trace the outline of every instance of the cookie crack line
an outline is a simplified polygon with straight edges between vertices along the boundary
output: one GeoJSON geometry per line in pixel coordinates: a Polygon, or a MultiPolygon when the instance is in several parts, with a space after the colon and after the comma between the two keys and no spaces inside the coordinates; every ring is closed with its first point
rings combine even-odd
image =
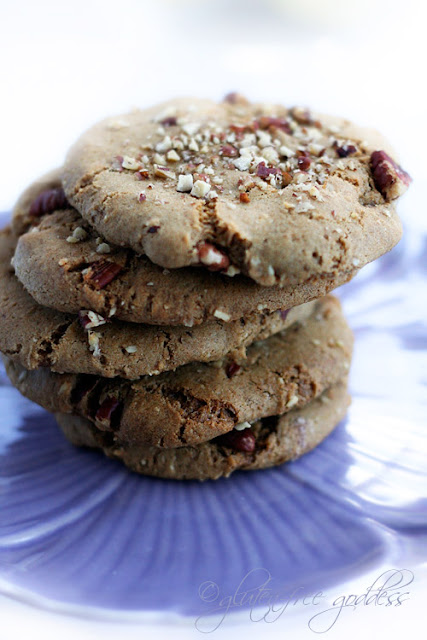
{"type": "Polygon", "coordinates": [[[173,362],[175,355],[172,346],[171,347],[172,338],[171,334],[163,330],[162,332],[164,336],[164,339],[162,349],[163,353],[167,355],[165,359],[169,361],[173,362]]]}
{"type": "Polygon", "coordinates": [[[76,184],[75,189],[72,195],[77,195],[92,186],[96,178],[103,173],[110,171],[107,165],[101,169],[93,171],[90,176],[87,176],[81,179],[80,183],[76,184]]]}
{"type": "Polygon", "coordinates": [[[36,348],[36,354],[38,362],[40,362],[40,366],[47,367],[52,367],[56,360],[56,351],[59,347],[65,335],[70,327],[73,323],[75,319],[71,319],[64,323],[52,331],[49,337],[44,339],[36,348]]]}
{"type": "Polygon", "coordinates": [[[326,294],[330,289],[347,281],[358,270],[353,266],[352,272],[342,268],[339,274],[325,274],[325,264],[319,276],[303,273],[304,281],[294,286],[266,288],[257,286],[254,282],[242,275],[232,278],[197,267],[188,267],[184,270],[165,270],[153,264],[146,257],[136,256],[132,251],[113,246],[107,257],[95,254],[96,232],[77,243],[71,244],[65,241],[69,224],[80,226],[80,214],[70,209],[49,214],[39,221],[37,233],[28,232],[19,236],[14,257],[15,275],[39,304],[65,312],[77,313],[82,309],[90,309],[105,317],[112,313],[116,319],[139,323],[194,326],[214,321],[229,322],[263,309],[270,311],[289,308],[326,294]]]}

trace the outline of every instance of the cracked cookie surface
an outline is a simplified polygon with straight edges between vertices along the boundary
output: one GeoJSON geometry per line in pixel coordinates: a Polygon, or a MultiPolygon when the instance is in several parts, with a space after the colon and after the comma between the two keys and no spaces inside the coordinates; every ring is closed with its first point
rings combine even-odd
{"type": "Polygon", "coordinates": [[[191,363],[173,371],[150,377],[146,376],[134,381],[72,374],[55,374],[45,368],[28,371],[16,362],[5,357],[7,372],[13,383],[24,395],[55,413],[72,413],[91,420],[99,430],[114,433],[117,444],[150,445],[169,448],[198,444],[230,431],[237,425],[273,415],[279,415],[293,408],[301,407],[347,376],[350,364],[353,341],[352,333],[344,319],[338,300],[329,296],[318,301],[312,314],[302,323],[296,323],[287,329],[249,347],[246,358],[237,369],[230,370],[229,363],[191,363]]]}
{"type": "Polygon", "coordinates": [[[190,98],[175,100],[147,109],[104,120],[85,133],[69,151],[62,174],[62,182],[68,200],[107,241],[129,247],[167,269],[199,264],[218,269],[237,268],[261,285],[270,286],[302,283],[313,277],[332,277],[370,262],[392,248],[400,240],[401,226],[392,203],[409,185],[409,177],[391,158],[387,143],[377,133],[357,127],[342,119],[313,114],[302,108],[288,109],[279,105],[251,104],[242,98],[220,103],[190,98]]]}
{"type": "Polygon", "coordinates": [[[19,232],[25,227],[27,231],[20,236],[14,258],[16,276],[39,304],[66,312],[77,313],[82,309],[89,309],[102,315],[132,322],[160,325],[183,325],[190,327],[207,322],[233,322],[250,315],[284,310],[323,296],[332,289],[348,281],[358,271],[343,272],[332,278],[315,278],[300,285],[284,287],[260,287],[247,277],[239,275],[233,278],[201,268],[193,267],[176,270],[166,270],[154,264],[146,257],[137,255],[131,250],[122,249],[110,244],[108,253],[99,253],[99,248],[106,252],[105,241],[101,241],[75,210],[68,209],[57,211],[33,218],[31,227],[24,213],[28,210],[28,204],[20,210],[20,221],[26,221],[24,225],[15,223],[15,230],[19,232]]]}
{"type": "Polygon", "coordinates": [[[191,328],[176,326],[157,326],[129,323],[103,317],[90,310],[81,310],[79,316],[59,312],[39,305],[25,290],[14,274],[10,262],[15,247],[16,239],[10,230],[0,231],[0,295],[1,311],[0,350],[29,370],[45,365],[55,372],[83,373],[112,377],[119,376],[132,379],[173,369],[194,361],[212,361],[228,356],[233,361],[245,357],[245,348],[254,341],[263,339],[307,317],[313,309],[314,301],[291,309],[287,312],[279,311],[269,314],[259,313],[227,323],[218,320],[191,328]]]}

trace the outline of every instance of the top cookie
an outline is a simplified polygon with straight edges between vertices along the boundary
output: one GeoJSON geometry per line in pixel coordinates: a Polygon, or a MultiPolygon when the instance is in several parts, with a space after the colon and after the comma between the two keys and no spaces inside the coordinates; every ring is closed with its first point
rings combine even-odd
{"type": "Polygon", "coordinates": [[[61,179],[68,200],[103,237],[115,244],[130,247],[163,267],[176,268],[201,263],[214,270],[238,269],[262,285],[290,285],[303,282],[313,276],[333,275],[370,262],[392,248],[400,238],[401,226],[392,203],[406,188],[410,179],[385,150],[387,145],[377,133],[358,128],[344,120],[311,114],[307,110],[273,105],[250,104],[242,98],[230,96],[222,104],[198,99],[178,99],[152,108],[105,120],[87,131],[69,151],[61,179]]]}

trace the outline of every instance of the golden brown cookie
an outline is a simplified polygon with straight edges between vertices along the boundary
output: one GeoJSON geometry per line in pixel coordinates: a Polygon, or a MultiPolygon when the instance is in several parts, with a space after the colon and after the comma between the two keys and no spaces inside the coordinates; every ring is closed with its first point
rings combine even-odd
{"type": "Polygon", "coordinates": [[[132,322],[166,325],[183,325],[191,327],[204,322],[229,323],[256,314],[285,310],[321,296],[350,279],[357,270],[341,273],[335,278],[314,278],[300,285],[284,287],[260,287],[247,277],[241,276],[229,277],[200,268],[193,267],[176,270],[165,270],[143,256],[138,256],[131,250],[124,250],[99,240],[75,210],[66,209],[35,218],[33,226],[19,238],[13,263],[17,277],[38,303],[65,312],[77,313],[82,309],[90,309],[108,318],[112,317],[132,322]]]}
{"type": "Polygon", "coordinates": [[[392,158],[387,144],[377,133],[357,127],[342,119],[318,115],[301,108],[288,109],[280,105],[252,104],[244,100],[230,100],[220,103],[188,97],[102,121],[83,134],[68,154],[62,174],[62,183],[68,200],[108,243],[129,247],[167,269],[199,264],[225,271],[231,264],[261,285],[296,285],[313,278],[330,278],[364,265],[391,249],[400,240],[401,226],[392,202],[408,187],[410,178],[392,158]]]}
{"type": "Polygon", "coordinates": [[[296,323],[286,330],[249,347],[246,359],[239,363],[221,362],[188,364],[173,371],[150,377],[146,376],[134,381],[73,374],[56,374],[45,368],[28,371],[16,362],[6,358],[7,372],[13,383],[22,393],[48,410],[57,413],[72,413],[91,420],[99,430],[114,434],[117,444],[150,445],[168,448],[199,444],[232,430],[239,424],[285,413],[292,408],[303,406],[345,377],[349,370],[353,341],[352,333],[344,319],[338,300],[330,296],[316,302],[315,311],[302,323],[296,323]]]}
{"type": "Polygon", "coordinates": [[[44,366],[55,372],[96,374],[105,377],[119,376],[132,379],[173,369],[193,361],[204,362],[227,357],[233,360],[244,357],[246,347],[256,340],[261,340],[309,316],[314,307],[314,301],[285,311],[278,311],[270,313],[258,312],[247,317],[225,323],[218,320],[191,328],[180,326],[158,326],[130,323],[104,317],[88,309],[81,310],[78,316],[62,313],[39,305],[25,290],[14,274],[10,262],[15,246],[16,239],[10,230],[4,230],[0,235],[0,351],[28,369],[44,366]]]}
{"type": "Polygon", "coordinates": [[[233,471],[261,469],[278,465],[297,458],[311,450],[324,440],[344,417],[350,401],[345,380],[336,384],[300,409],[294,409],[281,416],[275,416],[257,421],[250,428],[232,433],[234,437],[223,436],[196,446],[186,446],[170,449],[162,449],[152,446],[117,445],[110,433],[98,430],[89,420],[70,414],[56,414],[56,418],[66,438],[75,445],[101,449],[109,457],[121,460],[126,466],[140,474],[175,479],[216,479],[222,476],[228,477],[233,471]]]}

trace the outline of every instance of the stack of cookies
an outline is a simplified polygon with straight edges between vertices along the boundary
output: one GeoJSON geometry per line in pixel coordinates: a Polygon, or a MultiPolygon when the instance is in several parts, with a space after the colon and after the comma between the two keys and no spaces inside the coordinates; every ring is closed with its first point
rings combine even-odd
{"type": "Polygon", "coordinates": [[[227,476],[236,469],[260,469],[295,459],[321,442],[344,416],[349,403],[347,385],[353,338],[336,298],[326,294],[352,278],[360,268],[392,248],[400,239],[401,227],[393,203],[411,181],[378,134],[360,129],[343,120],[313,114],[305,109],[251,103],[232,93],[220,104],[198,99],[182,99],[101,122],[84,134],[69,152],[63,167],[28,187],[16,205],[11,226],[0,232],[1,271],[0,284],[1,305],[0,346],[11,381],[24,395],[54,413],[66,437],[76,445],[99,448],[137,472],[161,477],[205,479],[227,476]]]}

